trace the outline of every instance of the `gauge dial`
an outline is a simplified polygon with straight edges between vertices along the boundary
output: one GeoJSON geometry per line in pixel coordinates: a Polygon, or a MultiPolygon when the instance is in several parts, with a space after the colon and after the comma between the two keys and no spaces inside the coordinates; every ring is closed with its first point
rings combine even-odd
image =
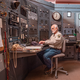
{"type": "Polygon", "coordinates": [[[55,11],[52,15],[52,18],[55,20],[60,20],[61,16],[60,13],[56,12],[55,11]]]}

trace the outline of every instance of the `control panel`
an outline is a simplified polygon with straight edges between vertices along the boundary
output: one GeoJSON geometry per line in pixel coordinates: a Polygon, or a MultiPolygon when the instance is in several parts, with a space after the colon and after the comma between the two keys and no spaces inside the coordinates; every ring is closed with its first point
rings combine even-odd
{"type": "Polygon", "coordinates": [[[74,12],[64,12],[63,15],[63,35],[68,35],[76,33],[75,32],[74,17],[74,12]]]}
{"type": "Polygon", "coordinates": [[[77,33],[80,33],[80,12],[77,12],[76,15],[76,29],[77,33]]]}
{"type": "Polygon", "coordinates": [[[18,26],[19,26],[19,15],[16,13],[12,11],[11,11],[8,13],[9,17],[9,22],[8,20],[9,25],[18,26]]]}
{"type": "Polygon", "coordinates": [[[50,11],[46,8],[43,6],[39,6],[38,11],[39,17],[38,15],[39,22],[38,20],[39,33],[39,40],[45,40],[49,39],[49,35],[50,23],[49,25],[50,21],[50,11]]]}
{"type": "Polygon", "coordinates": [[[29,34],[29,42],[30,44],[33,40],[34,41],[38,42],[39,41],[38,38],[39,40],[38,33],[38,13],[37,6],[36,6],[33,4],[29,2],[27,2],[27,6],[28,10],[27,9],[28,13],[28,22],[29,30],[28,28],[29,32],[28,30],[29,34]]]}
{"type": "Polygon", "coordinates": [[[19,11],[19,6],[20,2],[19,1],[15,1],[11,0],[10,1],[6,0],[7,8],[7,13],[8,11],[7,18],[7,31],[8,45],[9,49],[11,49],[13,44],[18,43],[20,43],[20,24],[19,11]]]}
{"type": "Polygon", "coordinates": [[[20,32],[19,28],[20,30],[19,25],[19,15],[16,13],[11,11],[9,12],[8,13],[9,16],[8,21],[8,26],[9,24],[8,28],[8,32],[9,42],[11,42],[18,41],[19,37],[19,32],[20,32]]]}
{"type": "Polygon", "coordinates": [[[26,20],[22,18],[20,18],[21,26],[21,43],[26,43],[24,44],[28,43],[28,27],[27,20],[26,20]]]}

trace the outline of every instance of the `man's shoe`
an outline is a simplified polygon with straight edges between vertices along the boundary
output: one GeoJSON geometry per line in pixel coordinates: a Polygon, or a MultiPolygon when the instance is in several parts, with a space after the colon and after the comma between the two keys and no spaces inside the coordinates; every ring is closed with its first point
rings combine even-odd
{"type": "MultiPolygon", "coordinates": [[[[51,72],[51,67],[50,69],[46,67],[47,68],[44,68],[48,70],[44,70],[46,71],[43,73],[48,74],[52,73],[51,72]]],[[[55,70],[54,66],[53,68],[52,66],[52,70],[55,70]]]]}
{"type": "Polygon", "coordinates": [[[50,69],[47,67],[43,70],[46,71],[50,69]]]}
{"type": "Polygon", "coordinates": [[[49,69],[48,67],[48,70],[44,71],[45,76],[46,75],[51,73],[51,68],[49,69]]]}

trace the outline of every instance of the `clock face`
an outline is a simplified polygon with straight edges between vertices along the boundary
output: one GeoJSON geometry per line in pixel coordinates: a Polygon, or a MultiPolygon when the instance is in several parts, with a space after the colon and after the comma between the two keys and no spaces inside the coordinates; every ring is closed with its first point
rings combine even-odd
{"type": "Polygon", "coordinates": [[[61,17],[60,13],[56,12],[55,11],[52,15],[52,18],[55,20],[59,20],[61,17]]]}

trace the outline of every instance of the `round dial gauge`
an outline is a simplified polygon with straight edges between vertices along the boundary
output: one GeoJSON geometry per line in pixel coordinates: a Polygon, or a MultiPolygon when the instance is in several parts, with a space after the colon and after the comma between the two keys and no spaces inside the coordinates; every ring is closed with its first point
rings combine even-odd
{"type": "Polygon", "coordinates": [[[52,15],[52,18],[55,20],[60,20],[61,16],[60,13],[56,12],[55,11],[52,15]]]}

